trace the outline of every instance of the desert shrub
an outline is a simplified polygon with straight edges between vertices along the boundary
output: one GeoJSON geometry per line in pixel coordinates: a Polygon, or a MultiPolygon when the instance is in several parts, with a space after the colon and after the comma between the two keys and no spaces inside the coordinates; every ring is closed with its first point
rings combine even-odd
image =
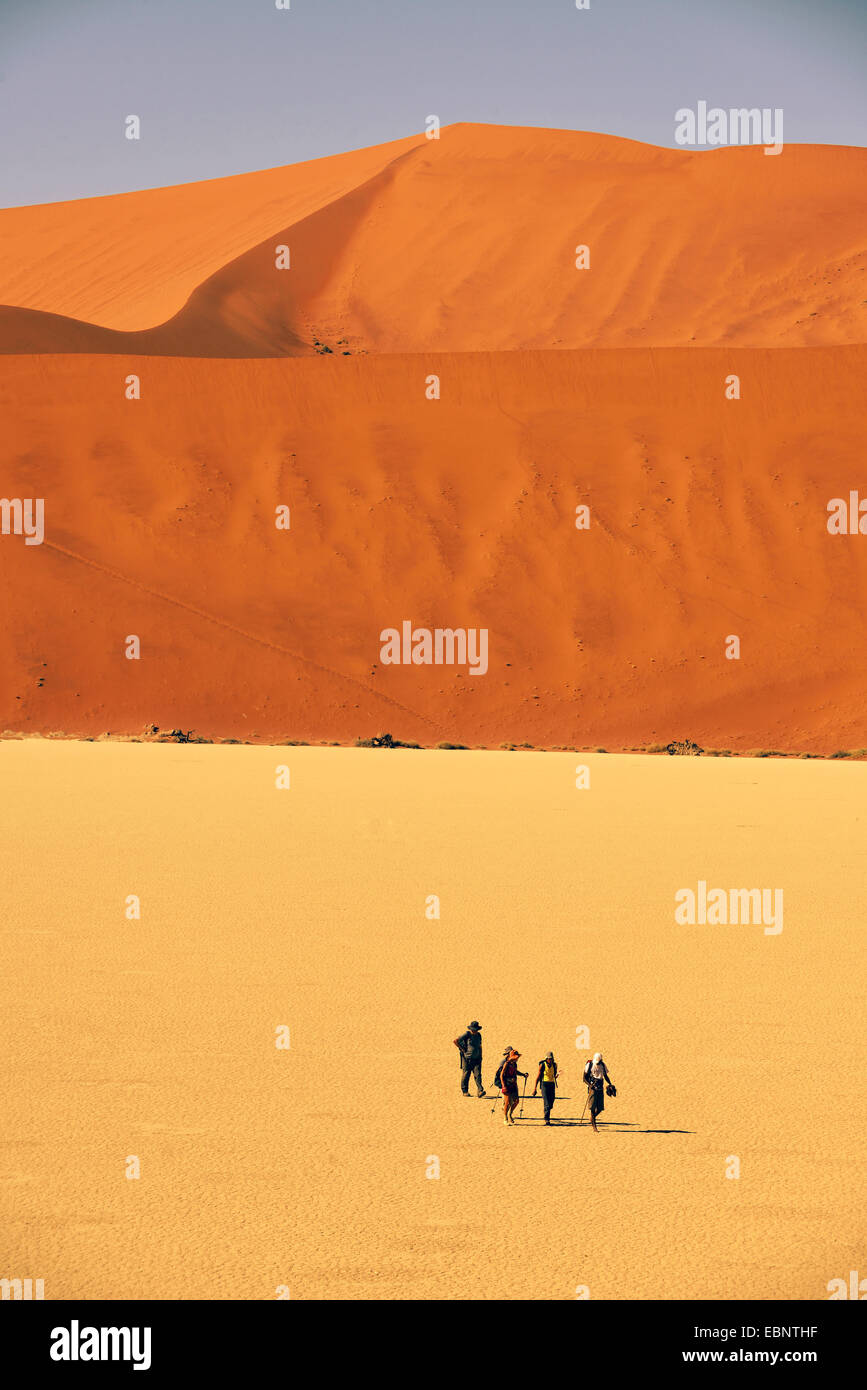
{"type": "Polygon", "coordinates": [[[364,739],[356,738],[354,742],[355,747],[412,748],[419,749],[420,745],[416,743],[406,742],[396,739],[389,733],[383,733],[371,738],[364,739]]]}

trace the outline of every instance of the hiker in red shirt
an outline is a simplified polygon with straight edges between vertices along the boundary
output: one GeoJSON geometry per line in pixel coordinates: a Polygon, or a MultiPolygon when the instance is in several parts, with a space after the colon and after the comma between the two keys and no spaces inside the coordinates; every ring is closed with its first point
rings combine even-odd
{"type": "Polygon", "coordinates": [[[500,1078],[501,1090],[504,1096],[504,1124],[515,1124],[512,1113],[518,1102],[518,1093],[517,1080],[518,1076],[522,1076],[526,1079],[528,1074],[519,1070],[517,1066],[517,1061],[521,1054],[513,1049],[502,1067],[500,1078]]]}

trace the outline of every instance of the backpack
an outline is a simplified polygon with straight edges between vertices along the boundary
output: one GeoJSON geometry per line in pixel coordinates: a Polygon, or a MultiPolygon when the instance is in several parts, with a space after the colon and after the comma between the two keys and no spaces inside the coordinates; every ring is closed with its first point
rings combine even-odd
{"type": "Polygon", "coordinates": [[[493,1087],[501,1087],[501,1075],[503,1067],[508,1059],[504,1057],[497,1068],[494,1079],[493,1087]]]}

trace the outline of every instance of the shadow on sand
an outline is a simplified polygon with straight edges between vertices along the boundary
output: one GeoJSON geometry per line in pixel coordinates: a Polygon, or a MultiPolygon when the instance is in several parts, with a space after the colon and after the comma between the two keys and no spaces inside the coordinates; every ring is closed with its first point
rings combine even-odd
{"type": "MultiPolygon", "coordinates": [[[[614,1121],[597,1121],[598,1129],[610,1128],[620,1132],[640,1134],[692,1134],[697,1132],[679,1129],[640,1129],[636,1122],[614,1121]]],[[[552,1115],[551,1127],[583,1127],[588,1129],[592,1128],[588,1118],[582,1119],[576,1116],[560,1118],[552,1115]]],[[[532,1118],[531,1123],[542,1125],[543,1121],[532,1118]]]]}

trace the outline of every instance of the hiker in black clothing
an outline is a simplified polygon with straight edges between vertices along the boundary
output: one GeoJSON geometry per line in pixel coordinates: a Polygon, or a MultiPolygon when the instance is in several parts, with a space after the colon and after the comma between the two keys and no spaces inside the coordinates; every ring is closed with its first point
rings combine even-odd
{"type": "Polygon", "coordinates": [[[539,1063],[539,1069],[532,1094],[534,1098],[537,1093],[537,1089],[541,1084],[544,1113],[544,1125],[550,1125],[550,1117],[555,1097],[555,1092],[558,1070],[553,1053],[549,1052],[539,1063]]]}
{"type": "Polygon", "coordinates": [[[484,1097],[487,1091],[483,1088],[481,1074],[482,1050],[481,1025],[476,1019],[469,1024],[466,1032],[454,1040],[455,1046],[457,1046],[461,1055],[461,1091],[467,1097],[470,1077],[472,1075],[476,1085],[478,1097],[484,1097]]]}

